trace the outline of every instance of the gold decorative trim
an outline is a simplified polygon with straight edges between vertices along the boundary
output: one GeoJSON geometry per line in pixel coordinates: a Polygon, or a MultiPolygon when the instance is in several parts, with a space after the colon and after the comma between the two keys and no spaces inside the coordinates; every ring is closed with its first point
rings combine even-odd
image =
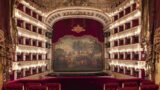
{"type": "Polygon", "coordinates": [[[160,27],[155,30],[154,40],[155,52],[158,54],[160,54],[160,27]]]}
{"type": "Polygon", "coordinates": [[[79,25],[78,25],[74,27],[73,27],[72,31],[78,33],[80,33],[86,31],[84,28],[79,25]]]}
{"type": "Polygon", "coordinates": [[[4,33],[0,28],[0,42],[3,42],[4,40],[4,33]]]}

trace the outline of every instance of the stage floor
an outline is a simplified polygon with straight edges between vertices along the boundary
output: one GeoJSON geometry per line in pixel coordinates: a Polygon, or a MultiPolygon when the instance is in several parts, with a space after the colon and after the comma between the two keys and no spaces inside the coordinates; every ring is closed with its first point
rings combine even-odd
{"type": "Polygon", "coordinates": [[[50,73],[47,75],[45,76],[53,77],[57,77],[61,76],[64,77],[69,76],[73,77],[76,76],[74,77],[79,76],[77,77],[82,76],[112,76],[108,73],[104,72],[53,72],[55,73],[50,73]]]}

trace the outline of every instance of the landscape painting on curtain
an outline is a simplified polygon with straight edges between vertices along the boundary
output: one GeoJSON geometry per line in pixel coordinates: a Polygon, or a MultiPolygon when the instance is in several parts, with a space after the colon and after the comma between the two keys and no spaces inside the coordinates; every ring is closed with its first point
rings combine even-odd
{"type": "Polygon", "coordinates": [[[54,53],[53,67],[54,71],[67,72],[80,72],[97,71],[101,71],[103,68],[103,61],[102,46],[96,39],[89,37],[65,37],[61,39],[55,44],[54,48],[54,53]]]}

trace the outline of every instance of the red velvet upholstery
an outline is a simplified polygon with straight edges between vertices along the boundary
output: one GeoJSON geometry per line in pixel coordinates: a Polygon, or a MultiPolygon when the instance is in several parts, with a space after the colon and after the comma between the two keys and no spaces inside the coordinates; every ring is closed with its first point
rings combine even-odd
{"type": "Polygon", "coordinates": [[[139,85],[139,83],[135,82],[125,82],[123,83],[124,87],[138,87],[139,85]]]}
{"type": "Polygon", "coordinates": [[[140,84],[141,85],[154,85],[155,83],[149,80],[142,80],[140,84]]]}
{"type": "Polygon", "coordinates": [[[46,90],[46,87],[45,86],[37,85],[30,85],[28,86],[27,86],[25,90],[46,90]]]}
{"type": "Polygon", "coordinates": [[[46,85],[45,85],[47,88],[47,90],[61,90],[61,85],[58,83],[46,83],[46,85]]]}
{"type": "Polygon", "coordinates": [[[117,90],[140,90],[136,87],[125,87],[124,88],[120,88],[117,90]]]}
{"type": "Polygon", "coordinates": [[[142,85],[141,88],[141,90],[158,90],[159,86],[157,85],[142,85]]]}
{"type": "Polygon", "coordinates": [[[23,88],[23,84],[19,83],[9,83],[11,84],[7,84],[4,88],[4,90],[22,90],[23,88]]]}
{"type": "Polygon", "coordinates": [[[140,84],[141,80],[137,78],[133,78],[135,79],[120,79],[119,82],[120,83],[122,87],[138,87],[140,84]]]}
{"type": "MultiPolygon", "coordinates": [[[[23,83],[19,85],[22,86],[20,87],[24,86],[24,88],[28,88],[34,90],[39,90],[44,89],[43,87],[47,88],[48,86],[50,89],[51,90],[59,90],[61,89],[57,88],[59,83],[60,84],[62,90],[104,90],[116,90],[123,87],[122,86],[123,83],[125,87],[122,88],[124,88],[130,88],[135,87],[137,88],[141,86],[142,90],[158,90],[158,86],[157,86],[154,84],[148,84],[148,86],[146,85],[140,84],[141,82],[145,82],[149,83],[149,81],[147,81],[139,79],[118,79],[109,77],[101,76],[103,77],[91,76],[78,76],[73,77],[69,76],[71,77],[60,77],[46,78],[38,80],[26,80],[28,79],[22,80],[24,79],[20,80],[14,81],[5,85],[4,86],[2,90],[6,90],[4,87],[10,88],[8,87],[13,84],[13,85],[18,83],[23,83]],[[34,86],[38,87],[36,89],[32,89],[33,87],[34,86]],[[55,89],[53,89],[54,85],[56,87],[55,89]],[[55,84],[53,83],[58,83],[56,86],[56,84],[55,84]],[[43,85],[45,86],[40,86],[43,85]],[[39,88],[42,87],[41,89],[39,88]],[[138,87],[137,86],[138,84],[138,87]]],[[[16,85],[14,86],[13,86],[13,90],[17,87],[16,85]]],[[[12,90],[12,89],[6,89],[8,90],[12,90]]],[[[20,90],[18,89],[17,89],[16,90],[20,90]]],[[[129,89],[130,90],[132,89],[129,89]]]]}
{"type": "Polygon", "coordinates": [[[117,83],[106,83],[108,84],[104,84],[104,90],[117,90],[117,89],[119,86],[119,84],[117,83]]]}

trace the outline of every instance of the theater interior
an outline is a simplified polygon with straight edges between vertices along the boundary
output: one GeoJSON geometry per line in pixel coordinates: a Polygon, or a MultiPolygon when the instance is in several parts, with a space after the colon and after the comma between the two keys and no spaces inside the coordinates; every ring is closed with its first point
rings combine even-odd
{"type": "Polygon", "coordinates": [[[0,0],[0,90],[159,90],[160,82],[160,8],[160,0],[0,0]]]}

